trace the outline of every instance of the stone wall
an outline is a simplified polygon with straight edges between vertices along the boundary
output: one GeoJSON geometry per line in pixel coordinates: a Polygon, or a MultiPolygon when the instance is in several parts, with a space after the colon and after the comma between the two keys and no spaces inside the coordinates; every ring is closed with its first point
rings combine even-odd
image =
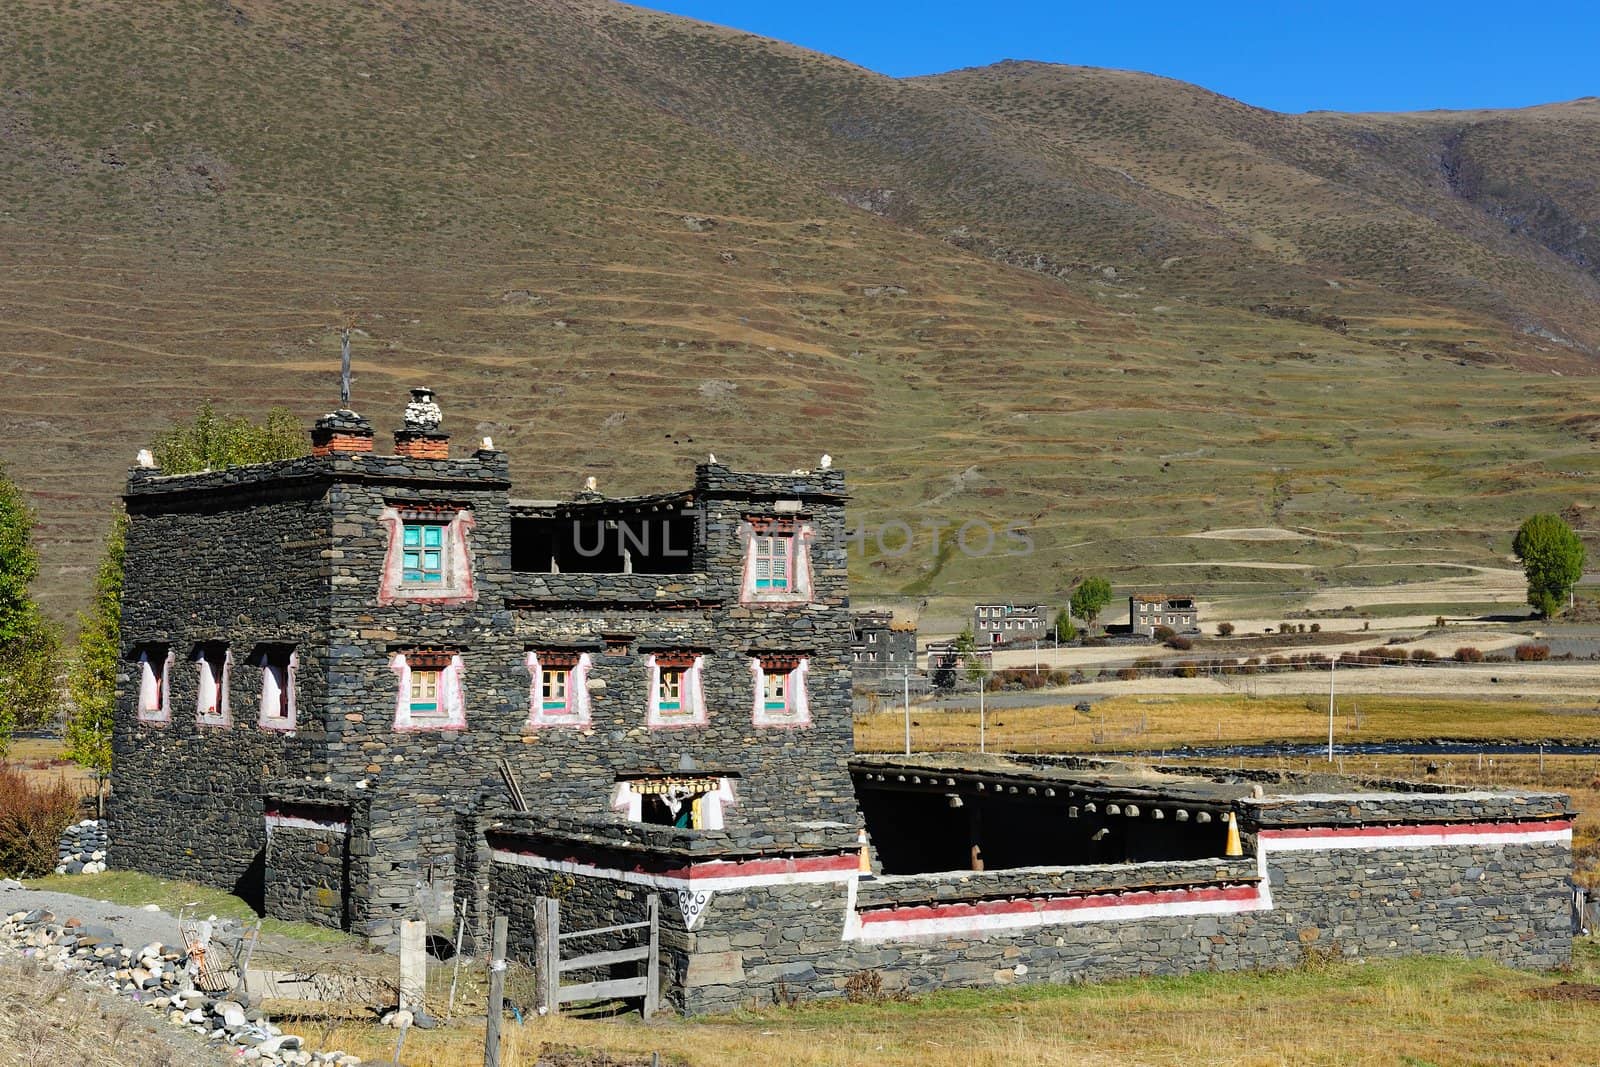
{"type": "Polygon", "coordinates": [[[1309,957],[1374,958],[1437,953],[1488,958],[1518,966],[1549,968],[1571,959],[1570,836],[1566,797],[1548,794],[1407,794],[1275,796],[1247,802],[1247,856],[1236,858],[865,878],[848,871],[815,879],[762,876],[722,878],[696,863],[715,856],[639,839],[615,843],[614,852],[637,857],[627,864],[597,848],[603,827],[562,839],[561,827],[542,833],[501,824],[497,858],[490,863],[490,904],[512,916],[513,941],[523,958],[533,958],[530,895],[562,898],[569,928],[637,921],[648,888],[669,893],[674,886],[701,889],[697,914],[663,907],[667,1001],[690,1013],[720,1012],[797,997],[841,996],[865,971],[888,992],[1295,966],[1309,957]],[[542,856],[542,868],[513,859],[517,841],[527,854],[542,856]]]}
{"type": "Polygon", "coordinates": [[[112,794],[109,809],[111,865],[215,885],[260,903],[265,840],[261,800],[264,779],[327,773],[320,721],[305,712],[323,700],[330,519],[325,498],[328,481],[317,460],[297,460],[223,472],[173,477],[142,470],[131,472],[126,504],[130,514],[121,634],[123,642],[113,734],[112,794]],[[301,727],[292,733],[261,730],[258,725],[262,671],[249,660],[257,645],[269,642],[296,646],[299,656],[301,727]],[[198,672],[190,657],[196,643],[225,641],[232,655],[228,689],[232,726],[198,726],[196,712],[198,672]],[[174,652],[169,691],[170,723],[148,724],[138,719],[137,651],[146,642],[164,642],[174,652]]]}

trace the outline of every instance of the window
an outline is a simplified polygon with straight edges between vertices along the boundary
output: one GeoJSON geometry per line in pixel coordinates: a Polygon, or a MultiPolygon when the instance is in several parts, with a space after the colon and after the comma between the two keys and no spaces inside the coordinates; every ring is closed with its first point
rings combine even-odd
{"type": "Polygon", "coordinates": [[[196,665],[197,681],[196,723],[207,726],[231,726],[231,713],[229,705],[229,678],[231,663],[231,653],[225,644],[209,642],[196,645],[192,658],[196,665]]]}
{"type": "Polygon", "coordinates": [[[170,721],[170,677],[173,652],[165,645],[154,644],[140,647],[136,655],[139,683],[137,716],[140,721],[148,723],[165,723],[170,721]]]}
{"type": "Polygon", "coordinates": [[[403,528],[403,570],[402,581],[406,583],[443,583],[443,549],[445,526],[435,523],[404,523],[403,528]]]}
{"type": "Polygon", "coordinates": [[[680,652],[658,652],[647,657],[647,666],[650,672],[650,702],[647,714],[647,725],[653,728],[690,725],[703,725],[707,722],[701,680],[703,658],[700,654],[680,652]]]}
{"type": "Polygon", "coordinates": [[[810,725],[808,697],[806,690],[807,657],[798,653],[758,653],[751,658],[751,666],[755,695],[751,721],[758,727],[792,727],[810,725]]]}
{"type": "Polygon", "coordinates": [[[592,657],[586,652],[550,650],[528,651],[525,664],[531,675],[528,726],[589,726],[590,710],[587,679],[592,657]]]}
{"type": "Polygon", "coordinates": [[[792,537],[785,535],[765,535],[755,537],[751,543],[755,559],[755,582],[757,590],[788,590],[790,586],[791,554],[792,537]]]}
{"type": "Polygon", "coordinates": [[[261,668],[262,680],[258,725],[265,729],[294,730],[296,723],[296,699],[298,655],[292,646],[280,645],[260,645],[251,661],[261,668]]]}
{"type": "Polygon", "coordinates": [[[627,779],[617,782],[611,798],[611,807],[631,821],[689,829],[710,830],[724,829],[725,810],[737,804],[737,795],[732,777],[693,778],[675,776],[627,779]]]}
{"type": "Polygon", "coordinates": [[[466,726],[461,676],[465,672],[461,654],[448,650],[420,650],[395,654],[391,661],[391,668],[399,681],[394,728],[401,730],[443,730],[462,729],[466,726]]]}
{"type": "Polygon", "coordinates": [[[811,600],[810,542],[815,529],[808,523],[790,517],[747,516],[739,531],[746,548],[741,600],[745,603],[805,603],[811,600]]]}
{"type": "Polygon", "coordinates": [[[381,605],[408,599],[437,603],[458,603],[476,600],[467,536],[475,526],[471,511],[454,504],[392,504],[381,511],[380,519],[389,529],[390,542],[380,581],[378,600],[381,605]]]}

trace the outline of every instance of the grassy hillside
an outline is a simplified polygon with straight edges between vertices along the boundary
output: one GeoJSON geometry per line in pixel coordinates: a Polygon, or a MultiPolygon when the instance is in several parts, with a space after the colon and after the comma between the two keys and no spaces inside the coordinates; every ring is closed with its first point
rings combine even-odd
{"type": "Polygon", "coordinates": [[[1118,581],[1240,591],[1345,580],[1351,564],[1493,560],[1521,515],[1540,507],[1588,511],[1600,319],[1593,249],[1597,104],[1478,116],[1277,116],[1159,78],[1022,64],[900,82],[798,48],[598,0],[381,0],[368,4],[0,0],[0,457],[40,507],[48,603],[61,614],[76,606],[125,466],[152,435],[205,399],[249,413],[283,402],[309,420],[335,405],[338,326],[357,324],[355,404],[382,430],[397,424],[406,386],[432,384],[464,443],[488,433],[510,451],[522,494],[561,494],[593,473],[608,493],[672,486],[708,451],[740,467],[788,469],[830,451],[849,474],[864,525],[900,519],[918,531],[909,552],[886,558],[869,535],[854,569],[866,595],[1053,596],[1084,570],[1109,570],[1118,581]],[[1034,552],[969,558],[950,544],[965,521],[1028,527],[1034,552]],[[1195,541],[1175,532],[1286,525],[1315,536],[1275,542],[1195,541]],[[946,525],[938,554],[925,521],[946,525]]]}

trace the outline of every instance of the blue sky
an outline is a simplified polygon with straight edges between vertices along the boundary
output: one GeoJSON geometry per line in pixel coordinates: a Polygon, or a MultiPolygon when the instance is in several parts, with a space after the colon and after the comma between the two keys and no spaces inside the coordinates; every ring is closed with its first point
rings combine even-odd
{"type": "Polygon", "coordinates": [[[1358,111],[1521,106],[1600,94],[1600,3],[1542,2],[1511,4],[1464,0],[1454,3],[1361,0],[1263,3],[1156,0],[1136,5],[1107,0],[1004,0],[989,3],[901,0],[779,2],[715,0],[651,0],[645,6],[792,42],[895,77],[931,73],[1014,58],[1146,71],[1188,81],[1252,104],[1281,111],[1330,110],[1358,111]]]}

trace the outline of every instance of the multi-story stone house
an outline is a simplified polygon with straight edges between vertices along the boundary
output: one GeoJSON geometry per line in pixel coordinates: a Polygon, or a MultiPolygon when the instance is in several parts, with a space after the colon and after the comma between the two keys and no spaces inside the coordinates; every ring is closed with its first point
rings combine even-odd
{"type": "Polygon", "coordinates": [[[974,608],[974,635],[977,644],[981,647],[1037,638],[1047,630],[1049,625],[1044,607],[1037,604],[1015,604],[1007,602],[977,604],[974,608]]]}
{"type": "Polygon", "coordinates": [[[1198,625],[1198,611],[1195,599],[1191,596],[1181,596],[1161,594],[1134,594],[1129,597],[1130,632],[1134,634],[1153,635],[1156,628],[1164,626],[1178,632],[1197,630],[1198,625]]]}
{"type": "Polygon", "coordinates": [[[837,822],[852,839],[859,822],[851,785],[850,626],[842,536],[844,480],[835,469],[752,475],[707,462],[683,491],[612,500],[590,491],[560,502],[514,500],[505,455],[489,446],[453,457],[431,396],[420,390],[388,456],[375,454],[371,425],[348,410],[319,420],[306,458],[172,477],[147,468],[131,471],[125,500],[130,519],[122,628],[126,654],[114,734],[113,864],[235,889],[279,915],[380,933],[408,913],[448,914],[456,887],[458,813],[505,801],[514,780],[531,810],[697,828],[837,822]]]}

